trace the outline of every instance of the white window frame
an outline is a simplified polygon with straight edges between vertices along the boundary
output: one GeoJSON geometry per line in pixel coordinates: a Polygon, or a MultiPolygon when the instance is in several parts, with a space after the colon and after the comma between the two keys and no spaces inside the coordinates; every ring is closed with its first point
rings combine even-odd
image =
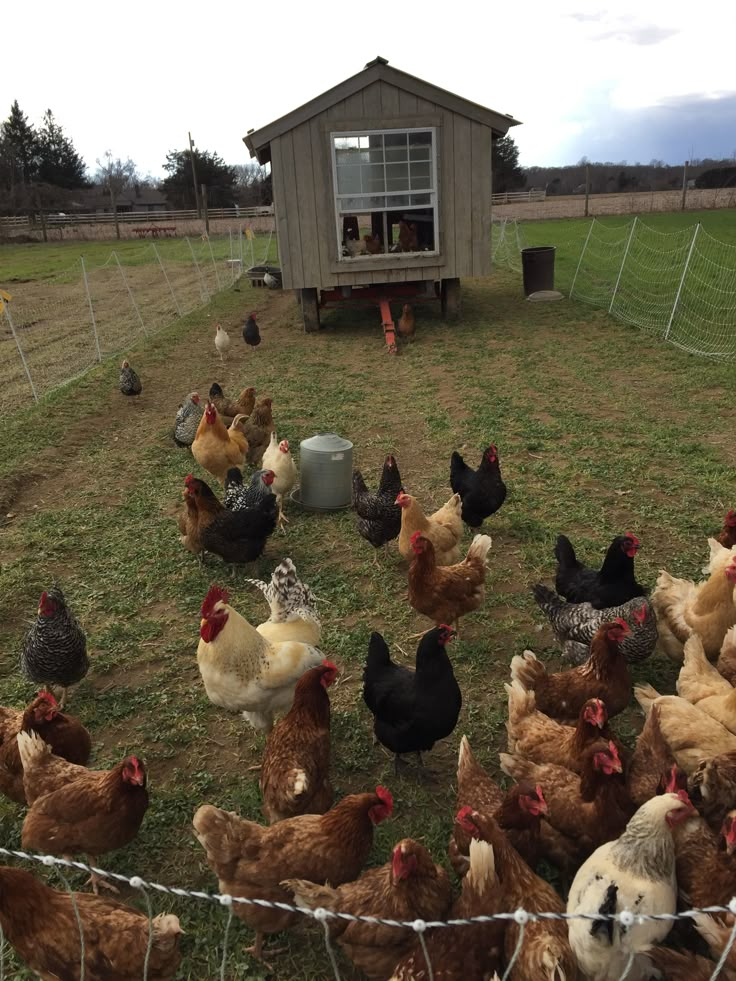
{"type": "MultiPolygon", "coordinates": [[[[383,260],[392,259],[397,256],[432,256],[440,254],[438,194],[437,141],[438,128],[434,126],[408,126],[406,127],[379,129],[357,129],[346,131],[334,131],[329,134],[330,140],[333,180],[333,194],[338,262],[351,262],[359,260],[383,260]],[[363,254],[356,256],[343,256],[342,225],[343,217],[339,208],[340,199],[371,195],[367,194],[338,194],[338,186],[336,149],[336,139],[368,137],[377,135],[407,134],[428,131],[431,136],[432,189],[429,191],[430,201],[429,205],[413,207],[432,207],[434,216],[433,227],[435,250],[412,253],[395,253],[363,254]]],[[[427,191],[414,191],[410,190],[380,192],[384,198],[405,196],[414,193],[427,193],[427,191]]],[[[370,212],[382,212],[384,216],[384,248],[386,245],[387,232],[385,216],[393,208],[372,208],[370,212]]],[[[384,153],[384,183],[386,162],[384,153]]],[[[412,211],[412,205],[405,210],[412,211]]]]}

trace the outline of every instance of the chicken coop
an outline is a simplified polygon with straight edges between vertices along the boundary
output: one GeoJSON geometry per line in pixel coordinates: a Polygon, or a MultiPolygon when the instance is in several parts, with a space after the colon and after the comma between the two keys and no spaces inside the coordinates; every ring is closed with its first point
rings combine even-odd
{"type": "Polygon", "coordinates": [[[518,120],[477,104],[395,68],[379,56],[358,73],[263,128],[249,131],[244,140],[252,157],[271,166],[274,206],[284,289],[298,291],[306,331],[319,329],[321,307],[352,301],[381,301],[415,297],[440,298],[447,319],[460,316],[460,278],[488,275],[491,261],[491,141],[505,135],[518,120]]]}

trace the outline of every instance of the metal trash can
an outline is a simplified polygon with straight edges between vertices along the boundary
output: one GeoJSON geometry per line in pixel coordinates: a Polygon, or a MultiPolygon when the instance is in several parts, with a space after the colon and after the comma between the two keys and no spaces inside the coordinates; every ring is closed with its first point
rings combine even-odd
{"type": "Polygon", "coordinates": [[[522,264],[523,286],[525,296],[540,291],[550,291],[554,289],[554,279],[555,247],[545,246],[527,248],[521,249],[522,264]]]}
{"type": "Polygon", "coordinates": [[[300,503],[305,508],[319,510],[337,510],[351,505],[352,497],[352,475],[353,443],[334,433],[320,433],[300,443],[300,503]]]}

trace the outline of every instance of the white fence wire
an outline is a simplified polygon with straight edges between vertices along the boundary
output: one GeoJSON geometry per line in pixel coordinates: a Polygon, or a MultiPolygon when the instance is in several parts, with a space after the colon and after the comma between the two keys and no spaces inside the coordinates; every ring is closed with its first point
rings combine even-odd
{"type": "Polygon", "coordinates": [[[156,333],[174,320],[202,307],[218,292],[234,284],[249,266],[266,263],[275,247],[273,232],[257,237],[240,232],[226,236],[172,239],[111,252],[103,263],[91,266],[82,256],[70,267],[52,277],[21,282],[0,282],[4,290],[0,323],[0,383],[7,398],[23,398],[30,394],[34,400],[79,376],[104,359],[129,348],[143,337],[156,333]]]}
{"type": "MultiPolygon", "coordinates": [[[[414,932],[424,963],[420,971],[410,974],[417,980],[435,981],[435,969],[426,940],[436,931],[461,929],[496,922],[518,926],[518,936],[501,981],[514,981],[513,967],[523,947],[526,925],[534,922],[579,920],[618,923],[624,934],[633,926],[651,922],[687,922],[700,915],[720,915],[731,918],[726,927],[730,931],[721,951],[710,949],[718,961],[701,960],[713,966],[710,981],[732,978],[736,964],[734,947],[736,940],[736,897],[726,906],[716,905],[673,913],[635,914],[628,910],[612,914],[598,912],[569,914],[556,912],[528,911],[521,908],[511,912],[443,920],[421,920],[404,921],[373,915],[358,915],[324,908],[308,909],[287,903],[205,892],[148,881],[141,877],[112,872],[69,859],[0,847],[0,856],[55,869],[70,897],[80,935],[80,981],[84,981],[86,970],[85,928],[72,888],[63,870],[77,870],[125,885],[142,894],[148,918],[148,940],[141,976],[143,981],[149,979],[149,960],[153,943],[154,913],[150,895],[157,894],[219,906],[226,910],[219,977],[225,980],[227,967],[236,955],[231,952],[229,943],[234,906],[253,906],[295,913],[312,919],[323,928],[323,938],[328,959],[336,981],[343,981],[339,961],[330,936],[329,921],[335,919],[414,932]]],[[[0,916],[0,981],[17,976],[6,974],[6,938],[2,929],[0,916]]],[[[625,981],[629,976],[638,950],[630,954],[621,974],[606,974],[608,981],[625,981]]],[[[642,953],[656,952],[657,948],[642,948],[642,953]]],[[[532,981],[525,976],[521,981],[532,981]]]]}

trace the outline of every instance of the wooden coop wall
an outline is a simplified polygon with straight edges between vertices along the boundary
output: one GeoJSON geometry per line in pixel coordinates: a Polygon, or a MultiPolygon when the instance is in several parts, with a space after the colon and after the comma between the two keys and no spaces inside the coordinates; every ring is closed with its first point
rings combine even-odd
{"type": "Polygon", "coordinates": [[[377,81],[270,142],[274,201],[284,287],[288,289],[318,288],[489,275],[490,266],[491,184],[491,128],[483,125],[383,81],[377,81]],[[440,254],[404,253],[338,263],[335,223],[335,207],[329,135],[330,129],[341,130],[341,122],[380,122],[382,128],[392,128],[392,119],[400,120],[401,126],[428,126],[430,118],[437,131],[439,238],[440,254]]]}

